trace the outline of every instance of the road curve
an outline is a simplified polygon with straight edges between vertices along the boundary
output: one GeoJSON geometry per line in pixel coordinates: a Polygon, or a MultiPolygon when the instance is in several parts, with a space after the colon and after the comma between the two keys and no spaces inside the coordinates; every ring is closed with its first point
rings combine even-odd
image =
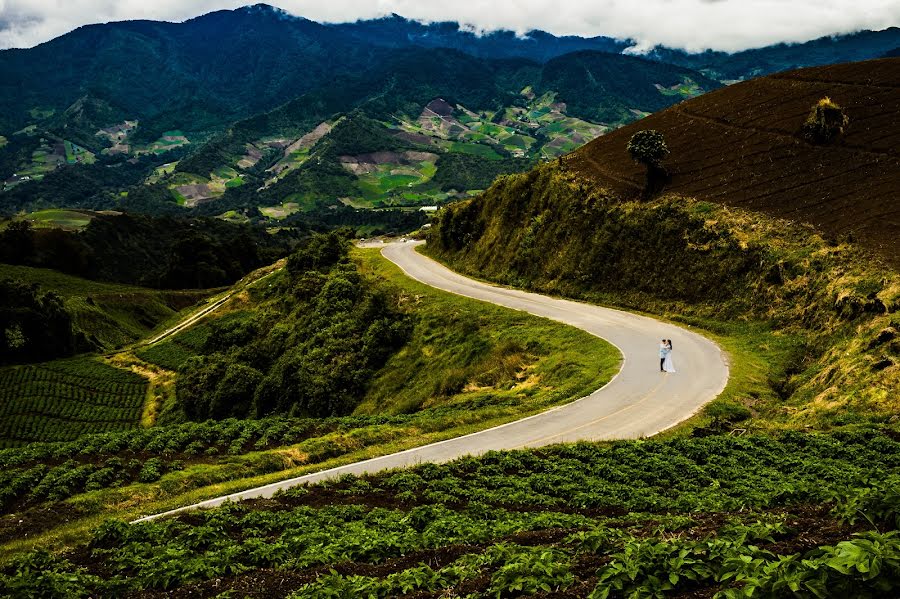
{"type": "Polygon", "coordinates": [[[729,374],[726,356],[714,343],[694,332],[649,318],[617,310],[495,286],[466,278],[415,251],[416,242],[385,244],[382,254],[415,280],[449,292],[519,310],[575,326],[609,341],[621,351],[623,360],[619,373],[602,388],[581,399],[517,421],[468,435],[251,489],[139,519],[148,520],[191,509],[217,506],[224,502],[271,496],[279,490],[300,484],[311,483],[348,474],[365,474],[427,462],[445,462],[466,455],[477,455],[489,451],[541,446],[555,443],[588,440],[630,439],[653,435],[686,419],[722,392],[729,374]],[[658,345],[661,338],[672,339],[676,374],[659,373],[658,345]]]}

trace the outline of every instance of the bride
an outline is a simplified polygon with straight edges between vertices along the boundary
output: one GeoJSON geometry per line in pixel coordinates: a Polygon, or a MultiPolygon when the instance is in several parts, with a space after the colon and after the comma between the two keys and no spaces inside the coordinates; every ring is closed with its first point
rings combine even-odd
{"type": "Polygon", "coordinates": [[[665,357],[664,361],[663,366],[664,371],[668,373],[676,373],[674,366],[672,358],[672,342],[669,338],[666,342],[666,348],[665,357]]]}

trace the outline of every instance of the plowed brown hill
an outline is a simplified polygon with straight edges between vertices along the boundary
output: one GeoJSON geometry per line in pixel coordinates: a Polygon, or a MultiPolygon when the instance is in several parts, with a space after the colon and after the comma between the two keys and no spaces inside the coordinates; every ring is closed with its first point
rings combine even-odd
{"type": "Polygon", "coordinates": [[[900,265],[900,58],[884,59],[797,70],[736,84],[666,109],[587,144],[567,159],[571,168],[625,195],[638,195],[644,184],[644,168],[631,160],[624,146],[638,129],[655,129],[664,133],[671,155],[663,162],[672,176],[668,191],[767,213],[784,218],[811,223],[826,235],[840,236],[848,233],[896,266],[900,265]],[[799,130],[815,102],[827,95],[844,108],[851,121],[843,137],[828,145],[814,145],[801,138],[799,130]]]}

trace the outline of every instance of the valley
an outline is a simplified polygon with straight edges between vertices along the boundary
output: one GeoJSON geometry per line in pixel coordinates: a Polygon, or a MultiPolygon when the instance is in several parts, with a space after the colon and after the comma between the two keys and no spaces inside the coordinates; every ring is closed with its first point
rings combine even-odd
{"type": "MultiPolygon", "coordinates": [[[[900,287],[898,226],[900,28],[883,7],[783,7],[737,13],[733,2],[701,3],[667,21],[671,3],[651,3],[622,17],[622,6],[557,8],[517,5],[514,13],[462,4],[440,6],[441,23],[341,8],[321,23],[263,4],[194,15],[152,7],[175,21],[125,20],[82,26],[32,46],[0,52],[0,599],[539,598],[620,599],[893,597],[900,592],[900,287]],[[557,32],[598,26],[614,28],[591,37],[557,32]]],[[[45,26],[36,6],[0,14],[0,46],[45,26]]],[[[114,18],[147,18],[120,2],[114,18]]]]}

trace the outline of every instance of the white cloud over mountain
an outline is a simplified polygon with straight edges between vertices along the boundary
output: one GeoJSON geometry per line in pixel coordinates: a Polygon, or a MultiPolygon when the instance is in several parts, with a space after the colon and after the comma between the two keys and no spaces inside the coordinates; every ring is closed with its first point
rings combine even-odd
{"type": "MultiPolygon", "coordinates": [[[[708,48],[733,51],[780,42],[801,42],[821,36],[900,25],[900,0],[682,0],[458,0],[451,2],[438,0],[272,0],[280,7],[293,14],[319,21],[343,22],[395,13],[414,19],[429,21],[459,21],[479,30],[510,29],[521,33],[533,29],[542,29],[555,34],[598,35],[636,39],[639,49],[659,44],[696,51],[708,48]]],[[[180,21],[219,9],[235,8],[247,3],[233,0],[0,0],[0,48],[34,46],[85,24],[134,19],[180,21]]]]}

